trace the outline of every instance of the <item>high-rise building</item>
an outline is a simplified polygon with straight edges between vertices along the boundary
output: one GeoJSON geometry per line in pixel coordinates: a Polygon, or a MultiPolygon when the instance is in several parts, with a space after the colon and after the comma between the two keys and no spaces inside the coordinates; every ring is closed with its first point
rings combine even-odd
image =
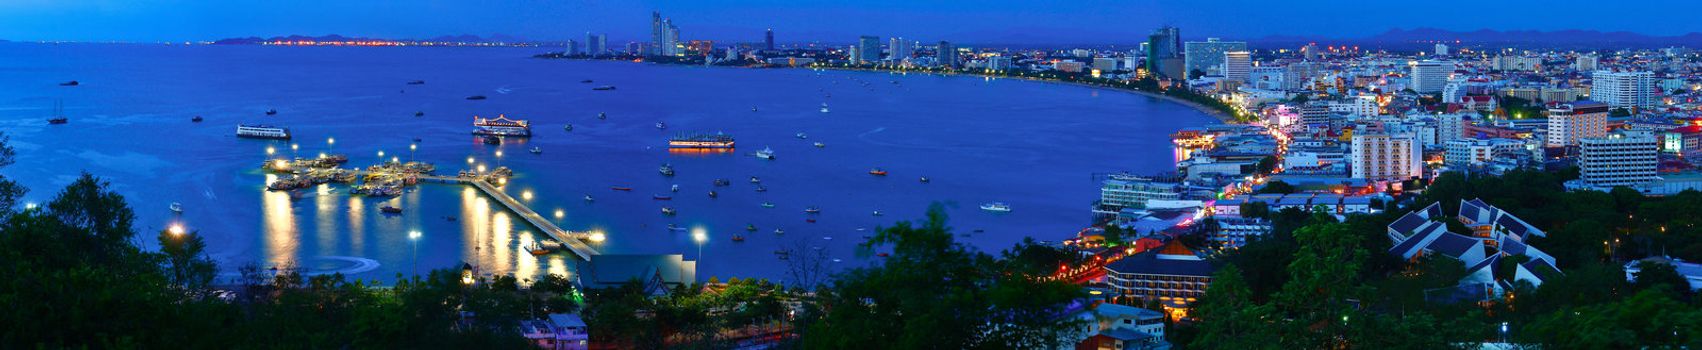
{"type": "Polygon", "coordinates": [[[1396,135],[1373,133],[1354,133],[1351,138],[1351,174],[1353,178],[1374,181],[1402,181],[1422,176],[1421,146],[1417,145],[1412,135],[1396,135]]]}
{"type": "Polygon", "coordinates": [[[1102,72],[1107,73],[1117,70],[1117,59],[1106,57],[1097,57],[1093,59],[1091,68],[1102,72]]]}
{"type": "Polygon", "coordinates": [[[914,43],[901,37],[894,37],[889,40],[889,59],[895,62],[899,62],[909,58],[914,54],[914,43]]]}
{"type": "Polygon", "coordinates": [[[1592,78],[1591,100],[1600,101],[1614,108],[1630,107],[1643,108],[1651,108],[1656,106],[1658,94],[1656,90],[1654,77],[1651,72],[1625,72],[1598,70],[1593,73],[1592,78]]]}
{"type": "Polygon", "coordinates": [[[607,40],[607,36],[604,34],[596,34],[587,32],[586,48],[585,53],[592,56],[602,55],[608,53],[607,40]]]}
{"type": "Polygon", "coordinates": [[[684,53],[684,47],[679,40],[679,29],[671,21],[660,16],[659,12],[653,11],[652,22],[652,34],[651,49],[647,54],[655,56],[677,56],[684,53]]]}
{"type": "Polygon", "coordinates": [[[1304,54],[1304,59],[1308,61],[1315,61],[1320,59],[1321,54],[1316,43],[1309,43],[1301,49],[1304,54]]]}
{"type": "Polygon", "coordinates": [[[775,50],[774,34],[772,28],[768,28],[765,33],[765,38],[764,42],[765,46],[765,50],[775,50]]]}
{"type": "Polygon", "coordinates": [[[1424,60],[1410,63],[1411,79],[1411,88],[1416,92],[1425,94],[1441,92],[1448,82],[1449,77],[1455,68],[1452,62],[1439,60],[1424,60]]]}
{"type": "Polygon", "coordinates": [[[568,55],[576,55],[581,53],[580,46],[578,42],[573,40],[567,40],[565,43],[565,53],[568,55]]]}
{"type": "Polygon", "coordinates": [[[1284,67],[1282,83],[1282,89],[1291,91],[1304,90],[1310,89],[1311,82],[1313,78],[1319,75],[1320,68],[1318,63],[1312,62],[1294,62],[1288,64],[1284,67]]]}
{"type": "Polygon", "coordinates": [[[1165,26],[1159,28],[1149,35],[1146,50],[1148,72],[1155,74],[1176,77],[1187,73],[1184,69],[1185,64],[1179,66],[1176,59],[1181,57],[1183,49],[1181,42],[1179,27],[1165,26]]]}
{"type": "Polygon", "coordinates": [[[1434,45],[1434,55],[1440,57],[1445,57],[1450,55],[1450,47],[1445,44],[1439,43],[1434,45]]]}
{"type": "Polygon", "coordinates": [[[998,56],[987,57],[986,69],[998,71],[1002,70],[1006,70],[1014,68],[1013,60],[1010,57],[998,56]]]}
{"type": "Polygon", "coordinates": [[[1246,51],[1229,51],[1224,53],[1223,76],[1228,80],[1240,82],[1244,82],[1248,80],[1252,66],[1250,52],[1246,51]]]}
{"type": "Polygon", "coordinates": [[[958,52],[955,46],[947,41],[940,41],[936,47],[937,63],[939,66],[949,68],[955,68],[959,66],[958,52]]]}
{"type": "Polygon", "coordinates": [[[1658,162],[1659,143],[1652,133],[1643,132],[1623,132],[1603,137],[1592,137],[1581,140],[1579,162],[1581,180],[1590,185],[1599,188],[1609,188],[1617,186],[1631,186],[1645,183],[1655,178],[1658,162]]]}
{"type": "Polygon", "coordinates": [[[1196,71],[1202,74],[1212,76],[1222,76],[1226,74],[1223,67],[1226,52],[1241,51],[1247,51],[1247,44],[1243,42],[1233,42],[1221,41],[1217,38],[1209,38],[1204,42],[1188,42],[1184,44],[1184,71],[1191,77],[1196,71]]]}
{"type": "Polygon", "coordinates": [[[1462,138],[1464,134],[1464,127],[1466,123],[1464,114],[1443,114],[1437,116],[1436,138],[1436,142],[1440,144],[1445,144],[1450,141],[1462,138]]]}
{"type": "Polygon", "coordinates": [[[1598,57],[1593,54],[1582,54],[1577,56],[1574,63],[1574,68],[1578,71],[1593,71],[1597,69],[1598,57]]]}
{"type": "Polygon", "coordinates": [[[860,64],[867,64],[874,63],[880,60],[881,56],[880,39],[876,36],[860,36],[858,43],[858,57],[854,60],[860,64]]]}
{"type": "Polygon", "coordinates": [[[1548,110],[1549,115],[1547,119],[1547,139],[1546,146],[1551,147],[1577,146],[1581,139],[1607,136],[1607,117],[1609,113],[1609,107],[1599,102],[1591,101],[1579,101],[1560,104],[1548,110]]]}

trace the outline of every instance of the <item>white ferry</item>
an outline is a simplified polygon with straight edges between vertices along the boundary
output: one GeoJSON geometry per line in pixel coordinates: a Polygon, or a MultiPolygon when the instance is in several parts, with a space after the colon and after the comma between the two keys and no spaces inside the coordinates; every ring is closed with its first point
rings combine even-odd
{"type": "Polygon", "coordinates": [[[238,125],[236,128],[236,136],[247,138],[276,139],[287,140],[291,138],[290,130],[286,128],[263,125],[238,125]]]}
{"type": "Polygon", "coordinates": [[[529,127],[529,123],[525,120],[515,120],[507,119],[504,115],[500,115],[496,118],[483,118],[474,116],[474,135],[502,136],[519,137],[528,137],[531,135],[529,127]]]}
{"type": "Polygon", "coordinates": [[[980,206],[980,209],[989,211],[998,212],[1009,212],[1013,209],[1007,204],[1002,202],[993,202],[989,203],[986,203],[980,206]]]}

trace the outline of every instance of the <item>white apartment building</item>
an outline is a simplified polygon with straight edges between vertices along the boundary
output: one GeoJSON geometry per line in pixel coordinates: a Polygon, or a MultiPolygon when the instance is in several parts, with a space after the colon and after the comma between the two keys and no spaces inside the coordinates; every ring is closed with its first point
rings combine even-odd
{"type": "Polygon", "coordinates": [[[1425,60],[1423,61],[1415,61],[1410,63],[1411,78],[1412,82],[1411,87],[1414,91],[1425,94],[1441,92],[1448,82],[1448,78],[1454,70],[1453,62],[1440,60],[1425,60]]]}
{"type": "Polygon", "coordinates": [[[1508,159],[1516,157],[1523,157],[1530,154],[1524,149],[1525,143],[1518,140],[1499,138],[1491,139],[1457,139],[1446,142],[1444,161],[1449,167],[1463,167],[1488,163],[1498,159],[1508,159]]]}
{"type": "Polygon", "coordinates": [[[1240,82],[1245,82],[1250,76],[1252,65],[1251,54],[1247,51],[1230,51],[1224,53],[1224,59],[1223,72],[1225,79],[1240,82]]]}
{"type": "Polygon", "coordinates": [[[1547,147],[1558,147],[1578,145],[1580,140],[1585,138],[1606,136],[1607,126],[1606,118],[1609,112],[1608,106],[1599,102],[1591,101],[1579,101],[1571,103],[1561,104],[1549,110],[1549,116],[1547,120],[1547,147]]]}
{"type": "Polygon", "coordinates": [[[1417,145],[1412,135],[1367,134],[1356,133],[1352,136],[1350,146],[1351,174],[1353,178],[1374,181],[1403,181],[1421,176],[1423,170],[1421,154],[1421,147],[1417,145]]]}
{"type": "Polygon", "coordinates": [[[1581,178],[1586,184],[1599,188],[1609,188],[1617,186],[1631,186],[1644,184],[1656,178],[1659,147],[1659,143],[1652,133],[1646,131],[1617,133],[1603,137],[1586,138],[1582,140],[1579,161],[1581,172],[1581,178]]]}
{"type": "Polygon", "coordinates": [[[1655,106],[1658,101],[1658,93],[1655,89],[1655,80],[1652,72],[1622,72],[1600,70],[1593,72],[1592,79],[1591,99],[1604,103],[1614,108],[1628,107],[1651,108],[1655,106]]]}

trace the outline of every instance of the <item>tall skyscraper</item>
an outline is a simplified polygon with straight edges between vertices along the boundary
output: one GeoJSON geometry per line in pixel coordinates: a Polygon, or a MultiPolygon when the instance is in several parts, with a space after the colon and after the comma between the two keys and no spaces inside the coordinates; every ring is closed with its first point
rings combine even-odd
{"type": "Polygon", "coordinates": [[[576,55],[582,53],[580,46],[578,42],[573,40],[568,40],[565,44],[565,53],[568,55],[576,55]]]}
{"type": "Polygon", "coordinates": [[[949,68],[955,68],[959,66],[959,62],[957,49],[949,41],[940,41],[936,49],[937,60],[939,66],[949,68]]]}
{"type": "Polygon", "coordinates": [[[775,50],[774,34],[772,28],[770,28],[765,31],[765,38],[764,42],[765,46],[765,50],[775,50]]]}
{"type": "Polygon", "coordinates": [[[684,49],[679,40],[679,29],[668,19],[662,18],[658,12],[653,12],[652,22],[652,49],[648,54],[658,56],[676,56],[682,54],[684,49]]]}
{"type": "Polygon", "coordinates": [[[1657,92],[1652,72],[1625,72],[1598,70],[1593,73],[1590,99],[1602,102],[1614,108],[1630,107],[1645,108],[1654,107],[1658,101],[1656,100],[1657,92]]]}
{"type": "Polygon", "coordinates": [[[1396,135],[1367,133],[1363,134],[1356,133],[1351,136],[1351,174],[1353,178],[1374,181],[1402,181],[1418,177],[1422,174],[1421,146],[1417,145],[1412,135],[1396,135]]]}
{"type": "Polygon", "coordinates": [[[1250,75],[1251,67],[1251,59],[1250,52],[1246,51],[1230,51],[1222,53],[1224,57],[1223,70],[1223,76],[1228,80],[1242,82],[1247,81],[1250,75]]]}
{"type": "Polygon", "coordinates": [[[1204,42],[1188,42],[1184,44],[1184,71],[1191,76],[1195,70],[1205,75],[1218,76],[1226,75],[1223,69],[1225,53],[1233,51],[1247,51],[1247,46],[1245,42],[1233,42],[1221,41],[1217,38],[1209,38],[1204,42]]]}
{"type": "Polygon", "coordinates": [[[914,46],[913,42],[908,41],[901,37],[894,37],[889,40],[889,59],[895,62],[899,62],[913,55],[914,46]]]}
{"type": "Polygon", "coordinates": [[[858,52],[859,56],[855,59],[858,63],[865,64],[874,63],[880,60],[881,54],[880,42],[878,36],[860,36],[858,43],[858,52]]]}
{"type": "Polygon", "coordinates": [[[662,50],[665,36],[665,30],[663,26],[663,20],[658,11],[653,11],[652,16],[652,36],[649,49],[644,53],[647,55],[664,55],[662,50]]]}
{"type": "Polygon", "coordinates": [[[1571,103],[1560,104],[1548,110],[1546,146],[1551,147],[1558,147],[1579,145],[1580,139],[1606,136],[1607,130],[1607,117],[1609,113],[1609,107],[1602,103],[1594,101],[1579,101],[1571,103]]]}
{"type": "Polygon", "coordinates": [[[1437,60],[1425,60],[1411,63],[1410,74],[1412,82],[1410,88],[1419,93],[1425,94],[1441,92],[1448,82],[1449,76],[1453,73],[1454,67],[1453,62],[1437,60]]]}
{"type": "Polygon", "coordinates": [[[1184,67],[1179,60],[1183,50],[1179,29],[1172,26],[1165,26],[1159,28],[1149,35],[1147,50],[1147,70],[1155,74],[1175,77],[1186,74],[1184,67]]]}
{"type": "Polygon", "coordinates": [[[1656,138],[1648,131],[1640,132],[1624,132],[1602,137],[1594,137],[1581,140],[1579,162],[1581,179],[1589,185],[1600,188],[1608,188],[1618,186],[1631,186],[1645,183],[1655,178],[1657,173],[1659,144],[1656,138]]]}
{"type": "Polygon", "coordinates": [[[585,54],[592,56],[602,55],[608,53],[607,42],[607,36],[602,34],[596,34],[587,32],[586,37],[585,54]]]}

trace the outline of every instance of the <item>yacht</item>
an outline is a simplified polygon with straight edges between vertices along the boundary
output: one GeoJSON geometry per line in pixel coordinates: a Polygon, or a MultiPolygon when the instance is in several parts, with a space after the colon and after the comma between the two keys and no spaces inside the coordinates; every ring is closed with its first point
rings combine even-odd
{"type": "Polygon", "coordinates": [[[198,123],[203,121],[204,120],[202,116],[197,115],[190,120],[193,122],[198,123]]]}
{"type": "Polygon", "coordinates": [[[755,157],[761,159],[770,160],[774,160],[774,153],[771,148],[765,147],[764,149],[755,153],[755,157]]]}
{"type": "Polygon", "coordinates": [[[239,137],[249,138],[278,139],[287,140],[291,138],[290,129],[265,125],[237,125],[235,134],[239,137]]]}
{"type": "Polygon", "coordinates": [[[773,203],[769,202],[765,202],[760,205],[764,208],[774,208],[775,206],[773,203]]]}
{"type": "Polygon", "coordinates": [[[991,202],[980,205],[980,209],[988,211],[999,212],[1009,212],[1013,209],[1007,204],[1002,202],[991,202]]]}
{"type": "Polygon", "coordinates": [[[749,182],[754,184],[757,183],[761,183],[761,179],[755,176],[751,176],[749,182]]]}
{"type": "Polygon", "coordinates": [[[817,148],[821,148],[825,147],[825,144],[821,142],[816,142],[812,145],[817,148]]]}
{"type": "Polygon", "coordinates": [[[56,102],[53,115],[47,122],[51,125],[60,125],[68,123],[68,118],[63,115],[62,102],[56,102]]]}
{"type": "Polygon", "coordinates": [[[521,137],[531,137],[529,121],[521,119],[508,119],[505,115],[499,114],[498,118],[482,118],[475,115],[473,119],[474,130],[471,132],[475,135],[487,135],[521,137]]]}
{"type": "Polygon", "coordinates": [[[658,122],[654,124],[657,129],[666,129],[667,127],[665,123],[661,122],[658,122]]]}
{"type": "Polygon", "coordinates": [[[607,117],[606,113],[602,112],[600,112],[597,117],[597,119],[601,120],[605,120],[608,118],[607,117]]]}

